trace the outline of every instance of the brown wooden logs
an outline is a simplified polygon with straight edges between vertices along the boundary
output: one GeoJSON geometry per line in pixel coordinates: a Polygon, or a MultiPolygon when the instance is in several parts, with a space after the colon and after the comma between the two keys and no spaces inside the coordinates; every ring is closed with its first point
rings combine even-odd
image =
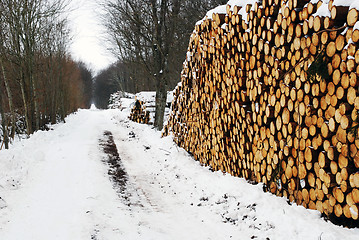
{"type": "Polygon", "coordinates": [[[331,0],[328,4],[321,1],[297,0],[277,1],[262,1],[261,5],[248,6],[241,10],[237,7],[227,7],[227,15],[214,14],[211,19],[204,19],[196,28],[191,38],[186,59],[181,76],[181,85],[177,87],[170,117],[164,131],[164,135],[172,133],[177,144],[193,154],[195,159],[215,170],[222,171],[256,182],[262,182],[269,191],[311,209],[316,209],[326,215],[358,221],[359,181],[359,93],[358,89],[359,59],[359,30],[355,27],[358,20],[358,11],[347,6],[336,6],[331,0]],[[319,7],[327,7],[331,17],[317,14],[319,7]],[[247,17],[243,18],[238,13],[247,9],[247,17]]]}

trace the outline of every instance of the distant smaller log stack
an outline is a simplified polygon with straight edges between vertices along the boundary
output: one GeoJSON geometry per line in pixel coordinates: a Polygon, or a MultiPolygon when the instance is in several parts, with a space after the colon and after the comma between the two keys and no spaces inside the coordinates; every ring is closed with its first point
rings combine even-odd
{"type": "Polygon", "coordinates": [[[150,116],[149,112],[147,111],[146,110],[145,104],[144,102],[140,100],[136,100],[134,107],[131,109],[131,113],[129,117],[129,119],[133,121],[138,123],[149,124],[150,116]]]}

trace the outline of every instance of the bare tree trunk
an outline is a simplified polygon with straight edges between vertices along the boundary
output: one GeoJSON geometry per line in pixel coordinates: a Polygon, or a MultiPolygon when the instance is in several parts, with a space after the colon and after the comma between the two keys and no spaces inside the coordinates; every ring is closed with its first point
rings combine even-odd
{"type": "Polygon", "coordinates": [[[36,84],[33,76],[32,69],[30,75],[30,80],[33,96],[34,108],[35,126],[35,131],[39,130],[40,128],[40,116],[38,104],[38,102],[37,89],[36,84]]]}
{"type": "Polygon", "coordinates": [[[154,75],[156,83],[156,103],[155,120],[154,125],[158,130],[162,130],[163,126],[163,121],[165,109],[166,101],[166,87],[164,75],[164,71],[166,60],[165,61],[166,56],[165,56],[162,48],[164,39],[163,38],[163,27],[165,19],[165,15],[167,11],[167,0],[162,0],[158,7],[157,0],[151,0],[152,10],[152,14],[154,26],[153,46],[154,60],[154,75]]]}
{"type": "Polygon", "coordinates": [[[11,132],[9,135],[9,137],[13,139],[15,135],[16,129],[16,124],[14,108],[12,93],[9,85],[8,80],[6,76],[5,70],[2,59],[0,57],[0,62],[2,73],[4,84],[7,95],[9,108],[10,112],[11,124],[11,132]]]}
{"type": "MultiPolygon", "coordinates": [[[[57,80],[55,74],[51,73],[50,77],[52,80],[55,90],[52,90],[51,95],[50,113],[50,115],[51,123],[54,124],[57,122],[56,116],[57,114],[57,97],[58,91],[56,89],[58,89],[58,84],[56,80],[57,80]]],[[[50,67],[49,68],[50,70],[50,67]]]]}
{"type": "MultiPolygon", "coordinates": [[[[3,135],[4,137],[3,141],[5,145],[5,149],[8,149],[9,147],[9,140],[8,133],[7,129],[6,118],[2,104],[2,97],[0,93],[0,106],[1,122],[1,126],[3,131],[3,135]]],[[[1,151],[1,146],[0,149],[1,151]]],[[[1,144],[1,140],[0,142],[1,144]]]]}
{"type": "Polygon", "coordinates": [[[58,99],[59,109],[59,113],[61,121],[65,122],[65,118],[67,110],[67,101],[65,101],[65,88],[64,84],[66,84],[62,81],[61,81],[63,77],[62,71],[60,71],[59,78],[59,88],[58,93],[59,101],[58,99]]]}
{"type": "Polygon", "coordinates": [[[32,125],[30,121],[29,114],[30,114],[29,109],[28,102],[27,104],[27,99],[25,91],[25,89],[23,81],[23,74],[21,74],[20,84],[21,94],[22,99],[24,108],[24,113],[26,125],[26,129],[27,135],[29,135],[34,132],[32,130],[32,125]]]}
{"type": "Polygon", "coordinates": [[[1,80],[0,83],[0,106],[1,124],[4,138],[3,140],[5,145],[5,149],[8,149],[9,146],[7,145],[9,144],[8,133],[6,121],[6,118],[3,106],[3,84],[1,80]]]}
{"type": "Polygon", "coordinates": [[[155,126],[158,130],[162,130],[163,126],[165,109],[166,106],[167,96],[165,84],[165,82],[163,78],[159,80],[158,81],[158,82],[156,90],[156,102],[155,121],[155,126]]]}

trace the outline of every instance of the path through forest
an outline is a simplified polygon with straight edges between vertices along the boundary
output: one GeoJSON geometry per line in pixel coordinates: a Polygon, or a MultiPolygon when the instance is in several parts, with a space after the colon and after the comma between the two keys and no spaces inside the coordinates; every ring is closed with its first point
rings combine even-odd
{"type": "Polygon", "coordinates": [[[253,186],[241,179],[232,177],[218,172],[214,173],[203,167],[184,151],[176,146],[169,137],[161,139],[160,134],[148,126],[129,122],[126,114],[117,110],[102,111],[95,109],[79,111],[66,119],[66,123],[55,125],[51,131],[35,133],[31,138],[14,144],[10,150],[0,152],[0,194],[2,205],[0,203],[0,239],[12,240],[25,239],[37,240],[52,239],[71,240],[164,239],[290,239],[331,239],[358,239],[359,229],[348,230],[326,222],[320,218],[318,213],[300,207],[288,205],[285,200],[263,192],[260,185],[253,186]]]}

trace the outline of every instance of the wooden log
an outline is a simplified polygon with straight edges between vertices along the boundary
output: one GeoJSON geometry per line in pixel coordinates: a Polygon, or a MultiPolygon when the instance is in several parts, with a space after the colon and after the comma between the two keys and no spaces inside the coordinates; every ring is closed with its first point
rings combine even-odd
{"type": "Polygon", "coordinates": [[[352,26],[351,27],[355,25],[355,24],[358,20],[358,10],[354,8],[350,9],[347,15],[347,22],[348,26],[352,26]]]}
{"type": "Polygon", "coordinates": [[[333,6],[331,10],[331,19],[333,19],[336,23],[340,25],[346,21],[347,20],[347,16],[349,8],[348,6],[333,6]]]}
{"type": "Polygon", "coordinates": [[[328,57],[333,57],[336,51],[336,47],[335,42],[331,42],[327,45],[326,52],[328,57]]]}

